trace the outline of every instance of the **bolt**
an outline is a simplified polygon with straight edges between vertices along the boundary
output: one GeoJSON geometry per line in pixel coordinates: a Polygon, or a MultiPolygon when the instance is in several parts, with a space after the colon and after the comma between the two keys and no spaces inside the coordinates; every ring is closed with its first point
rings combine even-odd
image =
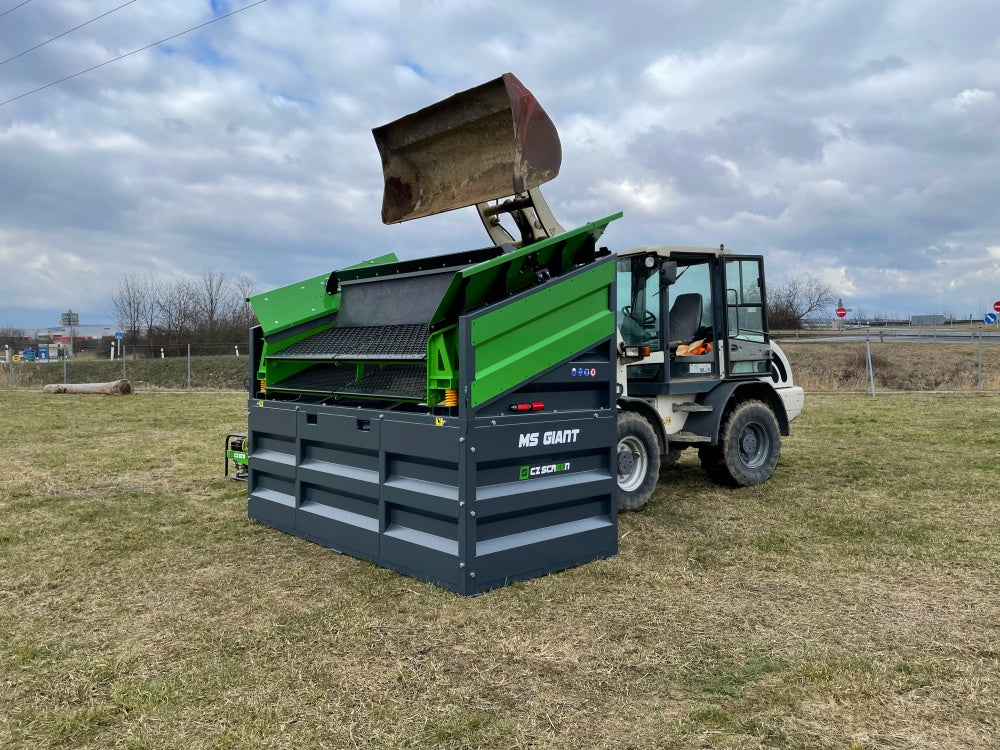
{"type": "Polygon", "coordinates": [[[476,573],[474,572],[470,572],[469,574],[470,578],[474,578],[476,577],[476,573]]]}
{"type": "Polygon", "coordinates": [[[472,453],[474,453],[476,452],[476,448],[474,446],[470,448],[470,452],[472,453]]]}
{"type": "Polygon", "coordinates": [[[466,568],[465,567],[465,563],[464,562],[460,562],[459,565],[460,569],[466,568]]]}
{"type": "Polygon", "coordinates": [[[475,512],[474,510],[469,512],[470,517],[476,517],[476,510],[475,512]]]}

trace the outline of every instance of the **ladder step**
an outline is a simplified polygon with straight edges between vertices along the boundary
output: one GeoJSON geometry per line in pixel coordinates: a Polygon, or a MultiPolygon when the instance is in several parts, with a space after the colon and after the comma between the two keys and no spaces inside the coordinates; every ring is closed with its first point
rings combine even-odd
{"type": "Polygon", "coordinates": [[[668,442],[689,443],[711,443],[711,439],[710,437],[689,432],[681,431],[667,435],[668,442]]]}
{"type": "Polygon", "coordinates": [[[690,413],[699,412],[710,412],[714,410],[714,406],[690,402],[686,402],[682,403],[677,403],[673,404],[673,412],[686,412],[690,413]]]}

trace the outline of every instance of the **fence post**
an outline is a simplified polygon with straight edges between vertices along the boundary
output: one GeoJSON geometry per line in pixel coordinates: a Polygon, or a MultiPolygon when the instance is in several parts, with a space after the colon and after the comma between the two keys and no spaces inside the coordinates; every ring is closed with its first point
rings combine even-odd
{"type": "Polygon", "coordinates": [[[978,357],[977,372],[978,370],[977,388],[980,392],[983,390],[982,356],[982,349],[983,345],[982,338],[982,331],[980,329],[978,339],[978,357]]]}
{"type": "Polygon", "coordinates": [[[190,392],[191,388],[191,347],[190,342],[187,346],[187,388],[190,392]]]}
{"type": "Polygon", "coordinates": [[[870,341],[866,340],[866,355],[867,373],[870,385],[871,394],[874,398],[875,395],[875,390],[873,372],[873,368],[871,354],[870,341]]]}

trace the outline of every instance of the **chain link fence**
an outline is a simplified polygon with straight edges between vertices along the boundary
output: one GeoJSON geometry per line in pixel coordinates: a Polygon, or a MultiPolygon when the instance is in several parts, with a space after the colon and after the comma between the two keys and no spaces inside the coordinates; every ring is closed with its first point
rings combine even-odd
{"type": "Polygon", "coordinates": [[[851,327],[838,331],[827,330],[777,331],[772,335],[790,358],[795,381],[808,391],[929,392],[1000,391],[1000,332],[966,327],[930,328],[851,327]]]}
{"type": "Polygon", "coordinates": [[[40,389],[48,384],[108,382],[127,378],[135,390],[243,390],[248,376],[247,343],[219,344],[193,344],[133,347],[105,342],[87,342],[81,346],[78,341],[74,352],[36,349],[27,354],[11,352],[4,360],[4,352],[0,349],[0,389],[40,389]]]}
{"type": "MultiPolygon", "coordinates": [[[[1000,331],[960,329],[872,328],[833,330],[776,331],[772,335],[790,357],[794,380],[808,391],[1000,391],[1000,331]]],[[[20,354],[3,359],[4,353],[0,348],[0,389],[41,389],[45,384],[107,382],[127,378],[135,390],[243,390],[248,376],[247,343],[195,344],[131,347],[126,343],[122,357],[120,344],[107,342],[77,342],[76,352],[64,358],[49,350],[47,359],[24,360],[20,354]]]]}

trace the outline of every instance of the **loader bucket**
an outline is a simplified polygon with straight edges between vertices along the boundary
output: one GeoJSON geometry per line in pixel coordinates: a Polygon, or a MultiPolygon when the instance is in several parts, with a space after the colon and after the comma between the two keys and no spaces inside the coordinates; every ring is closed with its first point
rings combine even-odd
{"type": "Polygon", "coordinates": [[[513,74],[505,73],[500,78],[460,93],[372,131],[381,156],[384,176],[382,221],[391,224],[523,193],[557,177],[561,162],[561,146],[555,126],[534,97],[513,74]]]}

